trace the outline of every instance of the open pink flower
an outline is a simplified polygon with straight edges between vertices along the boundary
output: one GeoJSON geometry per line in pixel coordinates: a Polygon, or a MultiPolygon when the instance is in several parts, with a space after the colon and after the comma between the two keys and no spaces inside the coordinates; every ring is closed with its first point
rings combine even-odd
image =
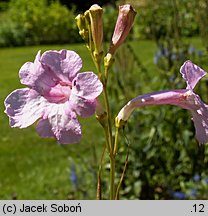
{"type": "Polygon", "coordinates": [[[180,70],[182,76],[188,85],[186,89],[173,90],[169,90],[165,91],[155,92],[139,96],[135,98],[130,101],[122,108],[117,117],[117,124],[121,124],[121,121],[127,121],[130,115],[135,108],[149,105],[170,104],[176,105],[182,107],[183,109],[187,109],[191,111],[196,131],[196,137],[199,142],[203,144],[208,142],[208,105],[203,102],[198,95],[193,92],[193,90],[196,85],[201,78],[206,75],[206,72],[196,65],[190,61],[186,61],[182,66],[180,70]]]}
{"type": "Polygon", "coordinates": [[[38,134],[43,137],[55,137],[61,144],[74,143],[80,142],[81,136],[81,127],[77,119],[77,114],[85,118],[94,114],[96,105],[96,98],[102,93],[102,84],[96,75],[92,72],[88,72],[78,73],[82,66],[82,61],[78,54],[73,51],[62,50],[60,51],[46,51],[41,55],[39,51],[35,59],[34,63],[30,62],[25,63],[21,68],[19,72],[19,75],[21,83],[28,86],[28,88],[17,89],[7,96],[5,100],[5,112],[9,117],[11,127],[25,128],[31,125],[38,119],[37,128],[38,134]]]}

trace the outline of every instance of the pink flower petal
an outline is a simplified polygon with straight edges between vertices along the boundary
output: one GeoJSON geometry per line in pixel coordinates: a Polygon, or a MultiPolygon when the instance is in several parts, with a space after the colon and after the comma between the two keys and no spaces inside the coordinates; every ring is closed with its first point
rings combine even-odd
{"type": "Polygon", "coordinates": [[[51,129],[58,141],[62,144],[67,144],[76,143],[80,141],[81,137],[81,127],[76,117],[76,114],[68,109],[70,109],[68,102],[67,102],[63,104],[50,104],[48,107],[48,113],[47,117],[49,122],[51,126],[51,129]]]}
{"type": "Polygon", "coordinates": [[[40,62],[40,50],[36,56],[34,63],[30,62],[27,62],[20,68],[19,75],[21,83],[30,87],[31,87],[37,91],[41,94],[44,94],[45,91],[49,91],[51,87],[55,86],[56,82],[58,79],[53,72],[49,70],[49,68],[43,66],[40,62]]]}
{"type": "Polygon", "coordinates": [[[50,124],[48,120],[49,119],[41,119],[40,121],[39,119],[36,129],[37,133],[42,137],[51,138],[55,138],[55,136],[53,132],[52,131],[51,125],[50,124]]]}
{"type": "Polygon", "coordinates": [[[206,75],[206,72],[202,69],[196,65],[194,64],[189,60],[185,62],[181,67],[180,72],[182,75],[182,76],[185,80],[187,84],[187,88],[190,89],[194,89],[194,88],[198,82],[202,77],[206,75]]]}
{"type": "Polygon", "coordinates": [[[44,53],[43,54],[40,61],[43,64],[50,68],[56,75],[58,77],[63,81],[68,82],[68,81],[72,81],[73,79],[77,74],[81,68],[82,66],[82,61],[78,54],[73,51],[63,50],[59,51],[48,51],[44,53]]]}
{"type": "Polygon", "coordinates": [[[200,144],[203,144],[208,143],[208,118],[207,114],[208,112],[208,108],[206,105],[206,108],[201,109],[197,112],[194,112],[192,111],[193,120],[196,132],[196,138],[200,144]]]}
{"type": "Polygon", "coordinates": [[[18,89],[14,91],[9,95],[7,97],[5,100],[5,106],[6,108],[5,113],[9,116],[10,120],[10,123],[11,127],[16,127],[23,128],[27,127],[31,125],[38,119],[42,117],[46,104],[46,100],[41,96],[34,90],[28,88],[24,88],[22,89],[18,89]]]}
{"type": "Polygon", "coordinates": [[[93,100],[98,97],[101,93],[103,89],[103,86],[97,75],[96,75],[92,72],[82,72],[84,73],[79,73],[72,83],[72,90],[71,94],[73,95],[73,94],[82,98],[89,100],[93,100]]]}
{"type": "Polygon", "coordinates": [[[208,105],[203,102],[200,97],[196,94],[193,94],[196,96],[194,97],[195,103],[195,107],[192,108],[191,111],[193,118],[193,120],[196,132],[196,138],[200,144],[203,144],[208,143],[208,105]]]}
{"type": "Polygon", "coordinates": [[[95,113],[96,105],[96,100],[87,100],[76,95],[71,95],[70,99],[70,103],[74,111],[79,115],[85,118],[90,116],[94,114],[95,113]]]}
{"type": "Polygon", "coordinates": [[[73,120],[72,119],[71,124],[75,124],[78,126],[74,127],[69,128],[71,129],[63,130],[61,131],[60,136],[58,140],[60,144],[72,144],[79,143],[81,139],[82,135],[81,134],[81,127],[78,121],[78,120],[73,119],[75,120],[73,120]]]}
{"type": "Polygon", "coordinates": [[[32,76],[33,76],[35,72],[34,67],[34,63],[30,62],[26,62],[20,69],[19,73],[20,81],[21,83],[25,85],[32,86],[34,85],[34,80],[32,76]]]}

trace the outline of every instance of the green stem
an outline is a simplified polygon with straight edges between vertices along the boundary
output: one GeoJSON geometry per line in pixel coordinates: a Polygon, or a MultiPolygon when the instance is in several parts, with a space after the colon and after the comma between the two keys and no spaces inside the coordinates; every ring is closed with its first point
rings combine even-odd
{"type": "Polygon", "coordinates": [[[111,149],[110,151],[109,137],[108,128],[106,127],[104,127],[105,134],[106,144],[109,155],[110,153],[111,149]]]}
{"type": "Polygon", "coordinates": [[[100,60],[98,61],[99,60],[95,58],[93,54],[93,52],[89,52],[91,53],[91,58],[92,56],[93,61],[98,72],[98,75],[101,81],[102,81],[102,75],[101,68],[101,64],[100,60]]]}
{"type": "Polygon", "coordinates": [[[112,129],[111,120],[111,116],[109,102],[108,98],[107,93],[106,85],[104,85],[103,90],[104,100],[106,109],[107,117],[107,124],[108,136],[109,150],[110,150],[109,152],[110,154],[113,153],[112,137],[112,129]]]}
{"type": "Polygon", "coordinates": [[[112,154],[112,156],[110,156],[110,199],[113,200],[115,199],[115,158],[112,154]]]}
{"type": "Polygon", "coordinates": [[[115,139],[113,153],[113,155],[116,156],[118,148],[118,142],[119,132],[119,128],[117,127],[116,126],[115,139]]]}
{"type": "Polygon", "coordinates": [[[107,126],[104,127],[105,134],[107,147],[109,153],[111,152],[112,140],[112,131],[111,120],[110,120],[111,118],[109,102],[107,94],[107,90],[106,86],[107,82],[102,80],[102,75],[100,62],[97,62],[95,58],[94,59],[92,54],[92,58],[93,60],[97,70],[100,78],[103,84],[103,92],[105,105],[107,116],[107,126]]]}
{"type": "MultiPolygon", "coordinates": [[[[107,123],[105,127],[104,125],[104,129],[106,140],[107,149],[110,157],[110,199],[115,199],[115,158],[113,153],[114,149],[114,147],[112,141],[112,133],[111,116],[111,112],[108,98],[107,89],[107,77],[102,77],[100,62],[99,62],[95,60],[97,59],[93,58],[99,76],[103,84],[103,92],[105,107],[107,115],[107,123]]],[[[101,199],[101,169],[100,169],[99,172],[97,188],[97,199],[101,199]]],[[[100,166],[100,168],[103,167],[101,166],[100,166]]]]}
{"type": "Polygon", "coordinates": [[[105,144],[104,148],[101,158],[99,168],[98,176],[97,189],[97,193],[96,194],[97,200],[101,200],[102,199],[102,195],[101,182],[102,184],[101,179],[102,169],[102,165],[104,157],[104,155],[106,150],[106,146],[105,144]]]}
{"type": "Polygon", "coordinates": [[[109,68],[105,67],[104,76],[105,74],[105,80],[107,81],[105,81],[107,85],[108,75],[108,69],[109,68]]]}
{"type": "Polygon", "coordinates": [[[125,171],[126,171],[128,162],[129,148],[128,149],[128,150],[125,163],[124,166],[124,168],[119,182],[116,190],[115,199],[118,200],[119,198],[119,192],[121,185],[122,182],[124,177],[125,171]]]}
{"type": "MultiPolygon", "coordinates": [[[[107,125],[104,127],[106,139],[106,143],[110,159],[110,198],[111,200],[115,199],[115,158],[116,152],[114,155],[114,144],[112,141],[112,130],[111,117],[111,113],[108,96],[107,89],[108,71],[108,70],[106,67],[105,70],[104,77],[102,77],[101,66],[100,68],[100,63],[97,59],[93,58],[96,68],[98,71],[99,77],[100,77],[103,84],[103,92],[104,100],[107,116],[107,125]]],[[[100,198],[99,192],[101,189],[99,188],[100,186],[98,183],[98,198],[100,198]]],[[[118,140],[118,132],[116,137],[116,140],[118,140]]],[[[115,151],[117,151],[117,145],[116,143],[116,147],[115,151]]],[[[117,143],[117,142],[118,141],[114,142],[117,143]]],[[[100,179],[97,180],[100,181],[100,179]]]]}
{"type": "Polygon", "coordinates": [[[116,159],[118,144],[119,129],[117,126],[116,129],[115,140],[114,145],[111,152],[110,159],[110,199],[113,200],[115,199],[115,167],[116,159]]]}
{"type": "MultiPolygon", "coordinates": [[[[112,141],[112,131],[111,116],[111,112],[108,98],[107,89],[108,71],[105,67],[105,75],[103,84],[104,88],[103,92],[105,104],[107,115],[107,130],[108,136],[109,146],[110,168],[110,199],[113,200],[115,199],[115,167],[116,157],[115,159],[116,154],[114,154],[114,144],[112,141]]],[[[117,139],[118,140],[118,132],[116,137],[116,141],[117,139]]],[[[116,147],[115,152],[117,149],[117,144],[116,145],[116,147]]],[[[115,142],[116,143],[117,141],[115,142]]]]}
{"type": "Polygon", "coordinates": [[[103,90],[105,104],[107,115],[107,124],[106,139],[108,139],[107,142],[109,144],[109,148],[110,164],[110,199],[113,200],[115,199],[115,156],[113,152],[114,152],[114,147],[112,141],[112,132],[111,117],[110,108],[107,94],[106,85],[104,85],[104,92],[103,90]]]}

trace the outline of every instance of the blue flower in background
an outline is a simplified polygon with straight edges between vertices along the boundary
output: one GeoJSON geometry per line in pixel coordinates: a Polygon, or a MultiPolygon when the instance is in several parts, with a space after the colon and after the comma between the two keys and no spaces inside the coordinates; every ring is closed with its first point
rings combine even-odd
{"type": "Polygon", "coordinates": [[[170,55],[170,51],[166,48],[162,48],[164,49],[162,51],[164,56],[167,57],[170,55]]]}
{"type": "Polygon", "coordinates": [[[179,192],[176,191],[172,192],[172,195],[174,199],[181,199],[179,200],[184,199],[186,198],[186,194],[182,192],[179,192]]]}
{"type": "Polygon", "coordinates": [[[192,46],[189,46],[188,50],[188,54],[192,55],[193,53],[194,55],[195,50],[196,49],[192,46]]]}
{"type": "Polygon", "coordinates": [[[171,59],[172,61],[176,60],[177,56],[176,53],[172,53],[171,55],[171,59]]]}
{"type": "Polygon", "coordinates": [[[72,163],[70,173],[70,179],[75,188],[77,187],[78,183],[78,178],[76,172],[76,167],[74,163],[72,163]]]}
{"type": "Polygon", "coordinates": [[[197,54],[199,57],[203,56],[203,54],[204,54],[202,50],[199,50],[198,49],[197,54]]]}
{"type": "Polygon", "coordinates": [[[158,64],[160,59],[162,56],[162,52],[159,50],[155,55],[153,60],[154,64],[158,65],[156,64],[158,64]]]}
{"type": "Polygon", "coordinates": [[[199,182],[201,179],[200,175],[196,174],[197,175],[194,175],[193,179],[195,182],[199,182]]]}
{"type": "Polygon", "coordinates": [[[196,198],[197,196],[197,189],[193,188],[191,191],[191,196],[192,198],[196,198]]]}
{"type": "Polygon", "coordinates": [[[157,65],[159,64],[161,59],[163,58],[168,59],[170,58],[172,62],[176,61],[180,59],[185,61],[186,57],[187,59],[189,55],[193,56],[197,56],[200,57],[204,55],[203,51],[201,50],[197,50],[194,46],[190,45],[186,50],[180,50],[176,52],[174,49],[169,49],[163,45],[161,44],[160,43],[158,51],[155,53],[153,61],[155,62],[153,63],[157,65]]]}

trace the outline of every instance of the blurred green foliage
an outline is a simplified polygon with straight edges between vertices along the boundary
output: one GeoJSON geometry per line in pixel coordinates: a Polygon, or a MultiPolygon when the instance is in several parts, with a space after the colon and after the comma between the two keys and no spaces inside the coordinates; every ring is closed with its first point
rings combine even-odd
{"type": "Polygon", "coordinates": [[[172,34],[180,33],[183,37],[193,36],[198,34],[199,30],[199,26],[198,21],[196,18],[197,12],[197,0],[190,1],[188,0],[166,0],[168,1],[158,0],[153,1],[149,0],[146,0],[144,4],[139,5],[138,9],[139,15],[136,22],[138,23],[137,27],[139,28],[140,37],[150,38],[152,39],[172,34]],[[179,33],[174,31],[176,25],[178,25],[179,33]]]}
{"type": "Polygon", "coordinates": [[[207,41],[208,35],[208,12],[207,14],[208,8],[208,1],[206,0],[201,0],[197,1],[197,17],[199,25],[201,38],[202,38],[204,46],[205,46],[207,51],[208,51],[208,39],[207,41]]]}
{"type": "MultiPolygon", "coordinates": [[[[66,43],[81,42],[74,19],[79,12],[84,12],[86,8],[75,8],[76,6],[68,8],[57,1],[52,1],[42,0],[38,1],[34,0],[29,1],[25,0],[11,0],[8,4],[3,1],[0,5],[0,46],[13,46],[37,44],[60,43],[66,43]]],[[[200,34],[204,39],[205,44],[206,43],[207,19],[207,5],[206,0],[195,0],[191,1],[185,0],[170,0],[166,1],[160,0],[150,1],[152,0],[146,0],[141,3],[137,3],[138,1],[132,1],[138,13],[131,36],[135,39],[144,38],[149,38],[157,40],[162,37],[166,37],[177,33],[183,37],[188,37],[195,36],[200,34]]],[[[107,4],[103,6],[104,12],[104,28],[106,29],[104,37],[106,41],[109,41],[112,35],[118,12],[118,8],[113,5],[115,4],[107,4]]],[[[117,5],[126,3],[123,1],[116,2],[117,5]]]]}
{"type": "Polygon", "coordinates": [[[48,5],[46,0],[42,0],[38,1],[34,0],[29,1],[23,0],[12,0],[9,4],[8,10],[7,10],[1,14],[0,29],[0,46],[11,46],[28,45],[41,44],[56,43],[60,44],[62,43],[79,41],[77,35],[78,37],[77,29],[74,20],[74,11],[73,9],[69,11],[65,6],[61,5],[58,1],[54,1],[48,5]]]}
{"type": "MultiPolygon", "coordinates": [[[[41,0],[40,1],[32,0],[28,2],[27,0],[12,0],[7,4],[2,4],[2,12],[0,12],[0,47],[15,46],[31,45],[44,44],[50,44],[54,43],[58,44],[79,42],[82,40],[79,36],[77,27],[75,22],[75,18],[77,14],[75,6],[69,10],[66,6],[60,4],[59,1],[53,1],[41,0]]],[[[104,26],[106,34],[104,35],[104,39],[109,41],[112,35],[115,24],[117,18],[118,10],[111,5],[106,5],[104,8],[105,17],[104,15],[104,26]]]]}
{"type": "Polygon", "coordinates": [[[105,32],[103,36],[104,36],[104,40],[106,41],[110,41],[111,38],[113,33],[116,21],[117,20],[118,10],[117,10],[113,7],[111,6],[113,5],[105,5],[107,6],[103,7],[103,20],[104,32],[105,32]]]}

